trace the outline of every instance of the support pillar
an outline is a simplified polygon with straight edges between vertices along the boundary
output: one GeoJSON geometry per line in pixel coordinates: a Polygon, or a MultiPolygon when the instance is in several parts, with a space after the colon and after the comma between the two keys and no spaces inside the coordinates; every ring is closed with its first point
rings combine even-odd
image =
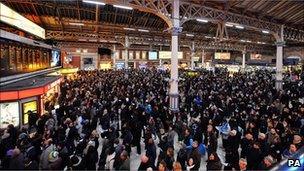
{"type": "Polygon", "coordinates": [[[282,25],[281,30],[281,31],[276,38],[276,43],[277,47],[276,48],[276,79],[275,86],[277,90],[282,90],[283,77],[282,73],[283,63],[283,47],[285,43],[284,40],[283,33],[284,29],[282,25]]]}
{"type": "Polygon", "coordinates": [[[113,69],[116,69],[116,56],[117,58],[116,53],[117,55],[116,50],[116,46],[114,43],[113,48],[114,53],[113,58],[113,69]]]}
{"type": "Polygon", "coordinates": [[[276,79],[275,86],[277,90],[282,90],[283,74],[282,76],[283,60],[283,48],[284,42],[277,42],[277,48],[276,52],[277,50],[276,59],[276,79]]]}
{"type": "Polygon", "coordinates": [[[128,69],[128,65],[129,53],[127,52],[129,52],[128,48],[129,50],[129,40],[127,35],[125,38],[125,69],[128,69]]]}
{"type": "Polygon", "coordinates": [[[194,58],[195,46],[194,42],[192,42],[191,51],[191,70],[194,70],[194,58]]]}
{"type": "Polygon", "coordinates": [[[173,112],[178,112],[179,110],[179,101],[178,82],[178,35],[181,31],[181,29],[179,23],[179,16],[180,18],[179,11],[179,5],[180,1],[178,0],[174,0],[173,3],[173,25],[172,32],[171,51],[171,70],[170,89],[170,94],[169,92],[170,100],[170,110],[173,112]]]}
{"type": "Polygon", "coordinates": [[[242,70],[244,73],[246,66],[246,51],[242,51],[242,70]]]}
{"type": "Polygon", "coordinates": [[[206,67],[205,64],[205,51],[203,49],[202,54],[202,67],[205,68],[206,67]]]}

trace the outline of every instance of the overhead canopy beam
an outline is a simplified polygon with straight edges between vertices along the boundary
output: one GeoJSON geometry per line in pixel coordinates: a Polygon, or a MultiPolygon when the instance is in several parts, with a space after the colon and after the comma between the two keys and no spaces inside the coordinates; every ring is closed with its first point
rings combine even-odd
{"type": "MultiPolygon", "coordinates": [[[[47,31],[46,38],[53,39],[60,41],[80,41],[88,43],[91,41],[92,46],[99,43],[119,43],[124,45],[125,39],[125,35],[116,35],[111,33],[95,34],[89,33],[69,32],[51,31],[47,31]]],[[[181,37],[180,42],[180,46],[184,46],[189,47],[192,43],[194,41],[197,49],[220,49],[227,50],[242,51],[245,45],[241,43],[235,42],[222,42],[206,41],[196,40],[190,40],[186,37],[181,37]]],[[[156,44],[154,45],[160,44],[166,46],[170,46],[170,40],[168,37],[150,36],[147,37],[143,35],[128,35],[130,44],[147,45],[152,44],[156,44]]],[[[255,52],[274,53],[275,49],[274,47],[262,45],[259,46],[255,45],[248,45],[247,43],[246,47],[248,52],[255,52]]]]}

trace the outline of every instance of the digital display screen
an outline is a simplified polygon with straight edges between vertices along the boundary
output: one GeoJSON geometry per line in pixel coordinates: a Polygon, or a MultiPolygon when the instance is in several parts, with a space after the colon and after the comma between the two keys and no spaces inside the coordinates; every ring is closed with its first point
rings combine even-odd
{"type": "Polygon", "coordinates": [[[37,113],[37,101],[29,101],[31,102],[27,102],[22,104],[23,110],[23,124],[27,124],[28,122],[28,117],[29,115],[28,116],[29,113],[27,112],[32,111],[33,113],[37,113]]]}
{"type": "Polygon", "coordinates": [[[222,53],[216,52],[214,55],[214,59],[218,59],[225,60],[230,59],[230,53],[222,53]]]}
{"type": "MultiPolygon", "coordinates": [[[[171,52],[172,51],[160,51],[159,54],[159,59],[171,59],[171,55],[172,57],[171,52]]],[[[183,57],[183,52],[178,52],[178,59],[182,59],[183,57]]]]}
{"type": "Polygon", "coordinates": [[[60,51],[58,50],[52,50],[51,65],[51,67],[54,67],[61,66],[61,62],[60,51]]]}
{"type": "Polygon", "coordinates": [[[2,21],[10,25],[14,26],[27,32],[37,36],[41,38],[45,39],[45,29],[44,29],[38,25],[26,18],[21,15],[13,10],[2,3],[0,3],[0,21],[2,21]]]}
{"type": "Polygon", "coordinates": [[[93,64],[93,59],[91,58],[83,58],[83,61],[85,65],[93,64]]]}
{"type": "Polygon", "coordinates": [[[7,103],[0,103],[0,128],[6,128],[9,124],[13,124],[15,126],[19,126],[19,106],[18,102],[11,102],[7,103]]]}
{"type": "Polygon", "coordinates": [[[153,51],[149,51],[148,56],[149,56],[149,60],[157,60],[157,52],[153,51]]]}
{"type": "Polygon", "coordinates": [[[250,55],[250,59],[253,60],[261,60],[262,59],[262,55],[260,54],[251,53],[250,55]]]}

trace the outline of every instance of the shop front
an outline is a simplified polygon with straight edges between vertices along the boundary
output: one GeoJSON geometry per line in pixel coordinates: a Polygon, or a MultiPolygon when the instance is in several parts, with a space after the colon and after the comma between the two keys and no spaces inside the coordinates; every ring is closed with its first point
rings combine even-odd
{"type": "Polygon", "coordinates": [[[28,115],[30,111],[39,115],[39,116],[46,113],[44,105],[47,101],[54,101],[59,92],[60,87],[59,85],[63,77],[55,77],[51,79],[45,79],[43,84],[35,86],[25,86],[21,88],[16,89],[12,88],[19,83],[11,83],[14,84],[5,87],[1,87],[0,96],[0,129],[3,129],[7,127],[7,125],[12,124],[17,127],[29,124],[28,123],[28,115]]]}

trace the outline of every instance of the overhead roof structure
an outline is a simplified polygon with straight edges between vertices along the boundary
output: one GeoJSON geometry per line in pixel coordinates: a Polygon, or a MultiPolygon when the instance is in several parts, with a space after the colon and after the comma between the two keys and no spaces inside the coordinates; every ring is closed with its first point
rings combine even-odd
{"type": "MultiPolygon", "coordinates": [[[[143,45],[154,44],[154,46],[170,46],[170,36],[172,4],[171,0],[93,0],[89,1],[81,0],[54,0],[50,1],[28,0],[1,0],[1,2],[20,13],[41,26],[46,29],[46,38],[76,46],[80,42],[97,46],[107,43],[118,43],[123,45],[124,37],[128,36],[133,44],[143,45]],[[92,4],[91,1],[100,3],[101,5],[92,4]],[[133,9],[123,9],[123,7],[128,7],[133,9]],[[122,7],[118,7],[114,5],[121,5],[122,7]]],[[[304,3],[301,1],[292,1],[284,0],[278,1],[256,0],[220,0],[216,1],[212,0],[181,0],[180,5],[180,18],[182,30],[180,37],[180,42],[181,46],[190,46],[193,40],[197,48],[210,49],[220,49],[235,50],[239,51],[245,48],[249,51],[274,52],[276,39],[275,35],[279,33],[282,25],[284,25],[284,36],[287,46],[304,46],[304,3]],[[219,34],[219,29],[222,26],[225,30],[224,34],[219,34]]],[[[0,24],[2,30],[4,26],[0,24]]]]}

